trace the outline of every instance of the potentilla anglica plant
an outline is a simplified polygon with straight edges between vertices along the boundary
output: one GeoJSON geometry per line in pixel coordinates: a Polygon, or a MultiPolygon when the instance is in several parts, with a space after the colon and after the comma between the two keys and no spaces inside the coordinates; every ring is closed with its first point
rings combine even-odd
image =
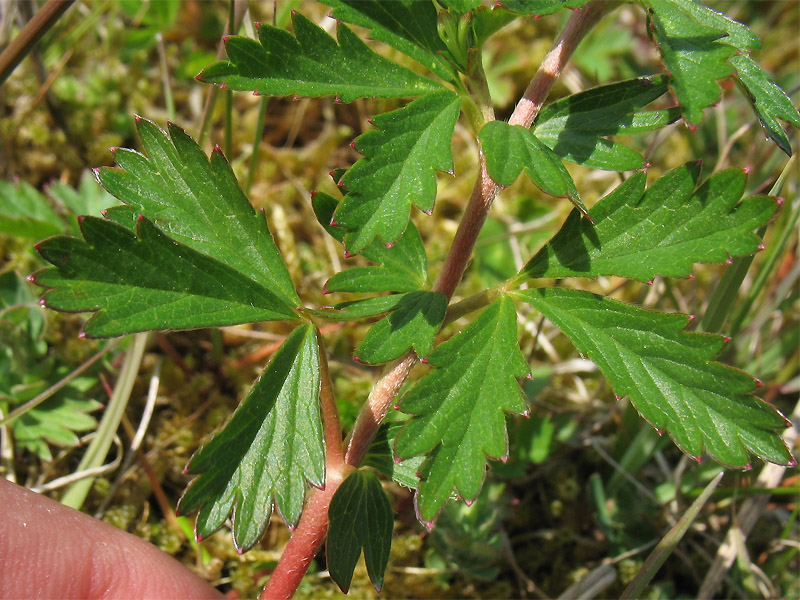
{"type": "Polygon", "coordinates": [[[474,502],[483,487],[488,458],[507,458],[506,415],[530,412],[519,384],[532,370],[518,343],[518,310],[536,311],[560,329],[601,370],[618,397],[628,397],[644,419],[698,462],[706,455],[731,468],[750,469],[752,456],[783,465],[796,465],[780,434],[789,421],[755,394],[759,381],[715,360],[728,338],[686,330],[692,316],[652,311],[603,296],[558,285],[561,279],[613,276],[640,281],[691,276],[692,264],[752,255],[761,247],[760,231],[779,209],[780,199],[763,195],[744,198],[746,171],[728,168],[703,178],[699,162],[689,162],[648,183],[646,158],[610,136],[655,131],[681,119],[695,127],[721,96],[720,81],[733,80],[748,97],[769,139],[791,155],[783,123],[800,126],[800,116],[785,94],[750,56],[760,43],[747,27],[692,0],[641,0],[636,2],[664,65],[663,73],[605,84],[546,104],[548,94],[581,40],[597,22],[624,3],[577,0],[509,0],[487,7],[476,1],[328,1],[337,24],[335,38],[297,12],[292,17],[292,32],[257,23],[258,39],[225,37],[228,59],[209,66],[197,78],[202,82],[265,96],[332,97],[343,103],[372,98],[410,100],[399,108],[373,117],[371,130],[354,140],[361,158],[348,169],[333,173],[341,197],[316,192],[311,201],[321,227],[341,245],[344,256],[361,255],[373,265],[343,269],[325,284],[324,293],[357,293],[359,299],[314,309],[299,296],[263,213],[252,207],[218,146],[209,156],[177,125],[167,122],[166,131],[142,116],[135,120],[144,153],[122,148],[113,151],[118,167],[98,169],[97,179],[124,204],[80,221],[83,238],[56,236],[36,246],[50,266],[31,278],[46,289],[45,306],[61,311],[94,312],[82,331],[87,337],[110,337],[151,330],[209,327],[278,320],[295,326],[225,428],[193,457],[186,472],[197,475],[179,501],[182,514],[197,510],[196,537],[205,539],[232,517],[233,543],[243,553],[261,539],[274,507],[294,532],[263,596],[290,597],[326,537],[330,576],[346,591],[362,549],[375,589],[381,589],[392,537],[393,511],[377,474],[414,488],[417,519],[431,530],[447,501],[474,502]],[[559,231],[510,279],[457,302],[451,303],[498,190],[516,183],[523,171],[545,195],[567,199],[575,206],[559,231]],[[482,60],[482,45],[510,22],[566,11],[565,25],[507,122],[496,119],[482,60]],[[451,139],[459,119],[470,129],[479,148],[479,170],[471,197],[436,279],[429,277],[427,247],[414,221],[434,217],[438,172],[454,172],[451,139]],[[319,328],[325,321],[362,321],[375,321],[356,349],[353,359],[368,365],[387,364],[344,440],[319,328]],[[626,174],[616,188],[587,209],[565,162],[626,174]],[[391,61],[365,44],[348,25],[355,25],[416,63],[391,61]],[[441,340],[442,327],[466,315],[472,320],[457,334],[441,340]],[[400,394],[410,371],[422,362],[422,375],[400,394]],[[392,460],[376,458],[376,435],[392,460]],[[393,407],[405,416],[383,422],[393,407]]]}

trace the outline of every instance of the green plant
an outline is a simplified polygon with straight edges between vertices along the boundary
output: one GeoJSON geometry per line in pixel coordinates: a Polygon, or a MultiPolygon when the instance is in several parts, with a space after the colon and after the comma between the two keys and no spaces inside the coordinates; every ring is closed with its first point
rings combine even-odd
{"type": "Polygon", "coordinates": [[[429,529],[453,495],[471,504],[482,490],[488,458],[507,458],[506,413],[529,414],[519,383],[531,370],[518,345],[518,312],[545,316],[601,368],[618,397],[627,396],[645,419],[698,462],[705,453],[726,466],[749,469],[751,454],[780,465],[796,464],[779,433],[788,423],[778,411],[752,395],[758,381],[713,359],[727,343],[721,335],[686,331],[690,316],[656,312],[560,284],[561,278],[614,276],[641,281],[690,277],[693,263],[720,262],[756,253],[762,242],[753,232],[766,226],[781,201],[761,194],[741,200],[747,179],[743,169],[722,170],[703,180],[697,161],[673,169],[646,185],[645,157],[608,136],[654,131],[682,118],[693,127],[721,96],[718,80],[733,78],[746,92],[769,137],[788,155],[791,146],[779,120],[800,126],[800,117],[789,100],[749,56],[759,43],[744,26],[690,0],[642,0],[650,34],[660,51],[667,75],[635,78],[584,91],[544,106],[545,99],[581,39],[615,3],[574,0],[510,0],[490,9],[467,0],[458,2],[329,2],[338,21],[359,26],[427,69],[426,76],[372,51],[343,23],[334,39],[300,14],[293,15],[293,34],[265,24],[258,27],[259,41],[233,36],[225,39],[229,59],[206,68],[199,80],[268,96],[332,96],[344,103],[369,98],[416,100],[373,118],[374,128],[353,142],[363,158],[332,176],[343,197],[316,192],[312,206],[321,226],[342,245],[345,257],[360,254],[373,265],[352,267],[331,277],[322,292],[360,295],[330,308],[314,308],[302,301],[262,214],[253,209],[218,146],[209,158],[180,127],[168,122],[166,133],[146,118],[135,118],[145,155],[123,148],[113,150],[119,169],[98,169],[98,181],[124,204],[80,221],[82,237],[53,237],[36,246],[52,267],[35,273],[32,280],[46,288],[45,305],[56,310],[95,313],[85,324],[83,336],[108,337],[149,330],[212,327],[260,321],[286,321],[294,328],[226,427],[191,459],[187,471],[199,475],[180,500],[181,512],[198,511],[196,537],[207,538],[233,513],[233,542],[242,553],[259,541],[274,507],[295,532],[267,585],[265,596],[291,596],[328,532],[328,564],[335,581],[346,591],[362,547],[372,582],[381,589],[392,532],[391,509],[374,471],[416,488],[417,518],[429,529]],[[575,205],[558,233],[513,275],[451,303],[499,187],[513,185],[523,170],[542,192],[575,205]],[[515,19],[573,9],[557,41],[507,122],[496,120],[480,50],[488,38],[515,19]],[[437,192],[436,171],[453,172],[451,137],[461,115],[480,145],[479,178],[436,281],[430,282],[426,246],[411,216],[413,205],[430,215],[437,192]],[[327,320],[354,322],[379,317],[354,351],[357,362],[388,364],[344,441],[318,324],[327,320]],[[588,210],[564,161],[600,170],[636,171],[588,210]],[[429,365],[412,387],[401,389],[419,361],[429,365]],[[652,108],[670,89],[678,103],[652,108]],[[481,311],[455,335],[455,321],[481,311]]]}

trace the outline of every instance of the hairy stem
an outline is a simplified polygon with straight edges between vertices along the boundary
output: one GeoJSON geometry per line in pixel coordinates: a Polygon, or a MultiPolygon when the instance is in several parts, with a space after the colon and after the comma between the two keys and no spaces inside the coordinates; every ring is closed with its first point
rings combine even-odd
{"type": "MultiPolygon", "coordinates": [[[[324,490],[313,490],[299,523],[260,599],[290,598],[296,589],[327,532],[329,506],[334,494],[346,475],[347,470],[340,467],[326,474],[326,486],[324,490]]],[[[554,83],[582,38],[608,7],[607,2],[597,1],[572,14],[553,48],[548,54],[515,110],[509,123],[530,126],[554,83]]],[[[434,288],[451,298],[471,256],[478,235],[498,190],[498,186],[487,174],[484,155],[480,154],[480,172],[465,212],[434,288]]],[[[359,415],[346,444],[345,463],[356,468],[361,462],[380,424],[390,408],[401,386],[417,361],[416,355],[411,351],[389,366],[373,388],[359,415]]]]}

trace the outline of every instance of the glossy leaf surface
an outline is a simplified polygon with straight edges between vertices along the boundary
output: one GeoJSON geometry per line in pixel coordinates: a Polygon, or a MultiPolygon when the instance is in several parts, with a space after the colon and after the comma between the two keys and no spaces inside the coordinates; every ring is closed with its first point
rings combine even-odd
{"type": "Polygon", "coordinates": [[[356,358],[363,362],[370,364],[384,363],[399,357],[413,347],[418,356],[425,357],[432,349],[435,337],[441,326],[447,311],[447,298],[442,292],[417,291],[405,294],[391,313],[372,326],[358,347],[355,354],[356,358]]]}
{"type": "Polygon", "coordinates": [[[384,243],[395,243],[407,228],[412,203],[427,213],[432,211],[436,193],[436,171],[453,171],[451,136],[460,111],[461,99],[452,92],[442,91],[427,95],[400,109],[376,116],[373,123],[377,130],[365,133],[356,140],[356,149],[364,155],[343,177],[342,183],[349,191],[336,211],[334,217],[337,224],[348,230],[345,237],[345,248],[353,254],[360,252],[378,235],[384,243]]]}
{"type": "Polygon", "coordinates": [[[328,570],[332,578],[344,593],[348,592],[356,564],[363,548],[366,566],[370,578],[377,591],[381,590],[390,551],[394,519],[391,504],[378,479],[371,471],[355,470],[349,475],[336,492],[330,504],[327,549],[328,570]]]}
{"type": "Polygon", "coordinates": [[[379,0],[325,0],[325,4],[332,6],[331,16],[341,21],[368,28],[370,38],[390,45],[418,62],[443,79],[450,80],[454,77],[453,70],[446,58],[449,52],[439,36],[437,29],[438,18],[435,6],[432,2],[420,2],[416,0],[394,0],[390,2],[379,0]]]}
{"type": "Polygon", "coordinates": [[[600,367],[618,396],[627,395],[644,419],[659,430],[666,431],[684,452],[699,461],[706,451],[717,461],[728,466],[746,468],[749,464],[748,452],[769,461],[787,465],[794,462],[779,432],[789,425],[787,420],[771,406],[752,395],[757,382],[748,375],[713,360],[726,342],[721,336],[682,331],[690,321],[686,315],[657,313],[586,292],[560,288],[524,290],[515,294],[539,310],[569,338],[581,353],[589,357],[600,367]]]}
{"type": "Polygon", "coordinates": [[[528,277],[604,276],[614,275],[648,281],[656,275],[671,277],[688,277],[694,262],[723,262],[731,256],[747,255],[759,250],[760,240],[752,231],[767,222],[778,206],[774,198],[758,196],[739,202],[747,179],[742,170],[734,169],[719,172],[695,189],[700,170],[698,164],[690,163],[667,173],[656,181],[645,191],[646,174],[640,172],[635,174],[595,205],[589,213],[594,226],[574,210],[555,237],[531,259],[521,272],[528,277]]]}
{"type": "Polygon", "coordinates": [[[84,333],[90,337],[108,337],[149,330],[168,329],[185,329],[236,324],[266,320],[298,320],[297,314],[281,297],[220,261],[202,254],[169,238],[144,217],[140,218],[135,232],[108,220],[85,216],[80,225],[84,239],[62,236],[50,238],[37,246],[42,257],[55,266],[35,273],[32,280],[38,285],[49,288],[42,299],[47,307],[66,312],[96,312],[84,325],[84,333]]]}
{"type": "MultiPolygon", "coordinates": [[[[126,218],[142,214],[175,240],[230,267],[260,285],[268,288],[292,307],[300,306],[293,284],[269,230],[263,213],[256,212],[240,188],[231,168],[220,151],[216,149],[209,159],[198,145],[179,127],[168,123],[168,134],[147,119],[137,118],[137,129],[147,157],[129,149],[117,149],[114,154],[120,169],[103,168],[97,171],[99,181],[111,193],[127,205],[126,218]]],[[[111,218],[120,209],[112,209],[106,214],[111,218]]]]}
{"type": "Polygon", "coordinates": [[[395,454],[399,459],[428,454],[420,470],[421,479],[416,496],[418,518],[430,529],[444,503],[454,494],[466,500],[476,499],[485,478],[487,456],[497,458],[507,455],[507,441],[504,411],[521,413],[527,409],[517,379],[529,374],[529,368],[518,348],[516,332],[517,320],[513,303],[508,297],[502,297],[489,306],[463,331],[438,347],[427,358],[433,369],[400,400],[400,410],[412,415],[396,440],[395,454]]]}
{"type": "Polygon", "coordinates": [[[657,99],[667,92],[667,78],[663,77],[633,79],[591,89],[559,100],[543,108],[532,129],[536,137],[563,159],[590,167],[607,170],[632,170],[642,168],[645,164],[644,158],[634,150],[607,137],[618,134],[634,134],[657,129],[677,120],[681,113],[681,108],[647,111],[638,110],[657,99]]]}
{"type": "Polygon", "coordinates": [[[187,468],[188,473],[200,474],[181,497],[178,508],[183,515],[200,508],[196,523],[197,538],[207,538],[233,514],[233,540],[240,553],[252,547],[262,536],[271,515],[273,502],[283,518],[292,527],[297,525],[303,506],[307,482],[319,487],[324,484],[324,447],[319,405],[319,352],[314,327],[302,324],[291,333],[224,429],[194,455],[187,468]]]}
{"type": "Polygon", "coordinates": [[[442,88],[437,82],[419,75],[373,52],[347,26],[339,25],[337,29],[338,43],[322,29],[298,13],[294,13],[292,19],[295,35],[278,28],[263,24],[258,28],[259,41],[237,36],[227,38],[226,49],[230,60],[215,63],[204,70],[199,77],[205,83],[224,83],[229,89],[254,91],[269,96],[300,96],[315,97],[334,96],[343,102],[351,102],[355,99],[377,97],[383,98],[414,97],[442,88]]]}

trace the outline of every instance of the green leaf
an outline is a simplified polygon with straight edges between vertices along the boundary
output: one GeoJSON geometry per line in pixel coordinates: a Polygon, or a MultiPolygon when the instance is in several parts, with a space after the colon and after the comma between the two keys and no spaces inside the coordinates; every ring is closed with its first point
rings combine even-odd
{"type": "MultiPolygon", "coordinates": [[[[723,31],[728,35],[723,42],[729,44],[740,50],[755,50],[761,47],[758,37],[749,30],[747,26],[730,18],[725,15],[714,10],[696,0],[661,0],[667,3],[691,16],[693,20],[702,25],[723,31]]],[[[647,4],[653,4],[648,0],[643,0],[647,4]]]]}
{"type": "Polygon", "coordinates": [[[557,155],[537,138],[529,129],[518,125],[512,126],[502,121],[491,121],[484,126],[479,135],[486,158],[487,169],[490,175],[499,185],[510,186],[524,169],[533,182],[544,192],[557,197],[569,197],[572,202],[586,212],[572,178],[557,155]]]}
{"type": "Polygon", "coordinates": [[[15,442],[19,449],[25,449],[38,455],[42,460],[49,461],[54,460],[47,442],[64,447],[73,447],[80,444],[76,432],[91,431],[97,427],[97,422],[94,417],[88,414],[101,408],[102,404],[93,399],[71,398],[63,394],[58,394],[22,415],[13,422],[12,427],[15,442]]]}
{"type": "Polygon", "coordinates": [[[349,302],[340,303],[332,307],[327,307],[321,310],[315,310],[309,309],[309,311],[316,315],[330,320],[345,321],[359,320],[387,313],[395,310],[406,294],[394,294],[392,295],[368,298],[349,302]]]}
{"type": "Polygon", "coordinates": [[[779,412],[751,394],[757,383],[749,375],[712,360],[726,342],[721,336],[683,331],[690,319],[686,315],[657,313],[585,292],[561,288],[547,289],[539,288],[514,293],[539,310],[569,338],[581,353],[587,355],[600,367],[618,396],[628,395],[643,418],[659,431],[667,431],[680,449],[699,462],[705,450],[718,462],[733,467],[748,468],[748,451],[768,461],[786,465],[795,464],[790,453],[778,432],[790,424],[779,412]]]}
{"type": "Polygon", "coordinates": [[[780,149],[790,157],[792,153],[791,143],[778,119],[785,119],[796,127],[800,127],[800,114],[784,91],[775,83],[762,68],[746,54],[731,57],[729,61],[736,70],[737,80],[746,93],[768,137],[776,142],[780,149]]]}
{"type": "MultiPolygon", "coordinates": [[[[427,269],[427,255],[418,231],[413,222],[409,221],[405,234],[389,248],[377,239],[365,247],[361,254],[370,261],[381,264],[381,266],[358,267],[350,268],[334,275],[324,286],[323,293],[334,292],[409,292],[430,286],[427,269]]],[[[339,203],[329,195],[322,193],[314,193],[312,201],[314,210],[320,224],[338,241],[344,242],[345,230],[330,224],[333,219],[334,212],[339,203]]]]}
{"type": "MultiPolygon", "coordinates": [[[[125,149],[118,149],[113,153],[121,169],[104,168],[97,171],[98,179],[108,191],[154,223],[175,240],[201,253],[216,259],[260,285],[267,287],[293,308],[301,304],[284,263],[270,233],[264,215],[256,212],[240,188],[231,168],[217,147],[209,159],[198,145],[180,127],[168,122],[169,136],[149,120],[137,117],[136,121],[140,138],[147,156],[125,149]]],[[[120,222],[113,214],[120,209],[111,209],[106,215],[120,222]]],[[[123,213],[130,216],[131,211],[128,207],[123,213]]]]}
{"type": "Polygon", "coordinates": [[[563,159],[590,167],[608,170],[634,170],[645,166],[644,158],[631,148],[605,138],[610,135],[639,133],[662,127],[677,120],[681,113],[680,108],[642,112],[636,111],[660,97],[667,91],[667,78],[663,77],[633,79],[591,89],[565,98],[549,105],[541,111],[532,130],[536,137],[563,159]]]}
{"type": "Polygon", "coordinates": [[[487,457],[504,457],[508,449],[504,411],[523,413],[526,409],[526,404],[516,379],[528,375],[530,371],[518,348],[516,334],[516,314],[513,303],[508,297],[501,297],[482,312],[475,321],[453,338],[437,347],[427,358],[433,369],[400,400],[400,410],[412,415],[396,441],[395,456],[401,459],[427,454],[420,473],[421,480],[416,497],[418,519],[430,529],[442,506],[454,493],[468,501],[477,498],[485,477],[487,457]]]}
{"type": "Polygon", "coordinates": [[[580,8],[590,0],[502,0],[502,6],[510,10],[528,15],[541,16],[551,14],[565,8],[580,8]]]}
{"type": "Polygon", "coordinates": [[[759,250],[760,240],[752,231],[767,222],[778,206],[774,198],[762,196],[750,197],[739,203],[747,178],[741,169],[730,169],[715,174],[695,190],[700,169],[698,163],[689,163],[667,173],[645,190],[646,174],[638,172],[596,204],[589,213],[594,225],[573,211],[555,237],[527,263],[520,273],[529,278],[579,276],[592,277],[613,275],[647,281],[658,275],[669,277],[688,277],[694,262],[725,262],[729,257],[746,255],[759,250]]]}
{"type": "Polygon", "coordinates": [[[226,38],[226,49],[230,60],[218,62],[205,69],[198,77],[204,83],[220,83],[231,89],[254,91],[260,94],[274,96],[292,95],[314,97],[334,96],[343,102],[351,102],[355,99],[377,97],[383,98],[416,97],[441,88],[439,83],[421,76],[373,52],[347,26],[339,25],[337,29],[338,43],[322,29],[297,12],[292,17],[295,36],[281,29],[263,24],[257,29],[260,43],[248,38],[234,36],[226,38]]]}
{"type": "Polygon", "coordinates": [[[446,58],[450,54],[437,32],[437,12],[433,3],[416,0],[395,0],[388,2],[377,0],[325,0],[325,4],[335,7],[330,15],[337,20],[367,28],[371,39],[383,42],[402,52],[415,60],[443,79],[449,81],[454,79],[453,70],[446,58]]]}
{"type": "Polygon", "coordinates": [[[105,219],[85,216],[80,223],[85,240],[63,236],[51,238],[36,245],[42,257],[55,266],[35,273],[32,277],[33,283],[50,289],[42,299],[48,308],[70,312],[96,312],[83,328],[88,337],[108,337],[155,329],[184,329],[237,324],[265,320],[298,320],[298,316],[287,303],[270,289],[251,280],[222,262],[199,253],[169,238],[144,217],[140,217],[136,233],[105,219]]]}
{"type": "Polygon", "coordinates": [[[432,211],[436,193],[436,170],[452,172],[451,136],[460,111],[461,98],[452,92],[440,91],[425,96],[400,109],[374,117],[374,124],[377,130],[365,133],[356,140],[356,148],[364,155],[343,177],[342,184],[350,190],[334,214],[336,223],[348,230],[345,237],[345,248],[352,253],[359,253],[378,235],[386,243],[395,243],[406,229],[412,203],[428,214],[432,211]]]}
{"type": "Polygon", "coordinates": [[[330,575],[344,593],[348,592],[356,564],[363,548],[367,571],[376,590],[380,592],[389,558],[394,519],[391,504],[378,479],[371,471],[355,470],[344,481],[334,495],[329,508],[329,527],[326,553],[330,575]]]}
{"type": "Polygon", "coordinates": [[[179,502],[178,509],[184,515],[200,507],[195,529],[198,540],[206,538],[219,528],[233,512],[233,541],[240,554],[253,546],[263,534],[270,517],[273,502],[283,518],[292,528],[297,525],[303,507],[306,481],[317,487],[324,485],[324,447],[318,400],[320,387],[319,368],[319,350],[313,325],[302,325],[291,333],[224,429],[194,455],[187,468],[187,472],[200,474],[185,492],[179,502]]]}
{"type": "Polygon", "coordinates": [[[722,92],[716,81],[732,76],[733,70],[727,59],[736,54],[736,48],[727,44],[725,31],[713,26],[706,25],[684,9],[680,0],[644,0],[649,7],[650,32],[659,48],[665,66],[671,77],[671,85],[679,102],[684,108],[684,116],[689,123],[696,125],[701,121],[703,109],[718,102],[722,92]]]}
{"type": "Polygon", "coordinates": [[[16,186],[0,180],[0,234],[6,234],[21,238],[36,240],[49,236],[62,233],[65,228],[65,224],[53,210],[44,196],[29,184],[21,180],[16,186]]]}
{"type": "Polygon", "coordinates": [[[364,363],[373,364],[384,363],[399,357],[413,347],[419,357],[425,357],[432,349],[435,337],[441,326],[447,311],[447,298],[442,292],[416,291],[405,294],[390,314],[377,323],[373,325],[356,350],[356,359],[364,363]]]}
{"type": "Polygon", "coordinates": [[[373,468],[405,487],[413,489],[417,488],[419,481],[417,473],[425,457],[421,456],[409,458],[398,462],[395,458],[393,448],[397,437],[402,429],[404,423],[400,421],[384,422],[380,427],[372,442],[368,451],[362,462],[362,466],[373,468]]]}

